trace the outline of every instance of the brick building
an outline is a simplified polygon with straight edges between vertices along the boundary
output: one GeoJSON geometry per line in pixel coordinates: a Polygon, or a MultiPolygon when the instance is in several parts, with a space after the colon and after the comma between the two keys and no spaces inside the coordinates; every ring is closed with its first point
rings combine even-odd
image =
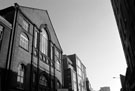
{"type": "Polygon", "coordinates": [[[82,62],[76,54],[71,54],[73,55],[68,55],[66,56],[68,61],[69,62],[65,61],[64,59],[63,63],[64,65],[64,62],[68,62],[67,63],[68,64],[72,66],[68,66],[69,74],[71,72],[73,76],[72,79],[73,79],[73,83],[72,84],[74,85],[71,85],[75,87],[72,87],[75,89],[73,91],[87,91],[86,86],[86,68],[82,62]],[[76,87],[77,89],[75,90],[76,87]],[[75,85],[76,83],[76,86],[75,85]]]}
{"type": "Polygon", "coordinates": [[[12,27],[10,23],[2,17],[0,15],[0,91],[2,91],[2,87],[4,83],[3,84],[4,79],[3,78],[5,75],[4,74],[6,70],[7,66],[7,62],[6,59],[7,61],[8,52],[8,48],[10,45],[9,44],[11,31],[12,27]]]}
{"type": "Polygon", "coordinates": [[[62,62],[63,60],[63,72],[64,84],[64,88],[66,88],[70,91],[77,91],[77,83],[76,72],[73,66],[73,62],[69,59],[67,55],[63,55],[62,62]]]}
{"type": "Polygon", "coordinates": [[[135,31],[134,33],[135,29],[135,0],[111,0],[112,6],[116,20],[120,36],[123,47],[124,52],[126,60],[127,66],[127,68],[126,73],[124,78],[124,82],[122,82],[122,83],[124,87],[123,86],[123,91],[135,91],[135,45],[134,47],[135,43],[135,31]]]}
{"type": "Polygon", "coordinates": [[[62,49],[60,45],[57,37],[51,22],[47,11],[39,9],[22,6],[15,4],[16,5],[0,10],[0,22],[0,91],[54,91],[60,88],[62,88],[63,81],[62,76],[61,61],[62,49]]]}

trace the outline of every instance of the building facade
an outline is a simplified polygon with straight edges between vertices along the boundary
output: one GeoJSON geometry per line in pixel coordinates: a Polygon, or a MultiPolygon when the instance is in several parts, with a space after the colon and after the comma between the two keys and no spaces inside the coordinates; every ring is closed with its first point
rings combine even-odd
{"type": "Polygon", "coordinates": [[[77,83],[76,72],[73,66],[73,64],[71,60],[66,56],[68,55],[63,55],[62,61],[63,63],[63,72],[64,84],[64,88],[66,88],[70,91],[77,91],[77,83]]]}
{"type": "Polygon", "coordinates": [[[135,45],[134,47],[135,43],[135,31],[134,33],[135,29],[135,1],[133,0],[111,0],[112,5],[113,9],[117,24],[121,40],[123,47],[124,52],[127,64],[127,68],[125,76],[124,84],[125,88],[124,86],[125,91],[135,91],[135,45]]]}
{"type": "Polygon", "coordinates": [[[68,57],[71,61],[73,63],[73,67],[75,71],[76,75],[77,89],[77,91],[86,91],[86,68],[80,59],[76,54],[71,54],[73,55],[68,55],[68,57]]]}
{"type": "Polygon", "coordinates": [[[9,46],[10,39],[9,35],[10,37],[12,27],[10,23],[2,17],[0,15],[0,91],[2,91],[2,88],[4,85],[3,86],[4,82],[3,84],[4,80],[3,78],[5,77],[5,71],[7,67],[6,68],[7,64],[7,60],[6,62],[7,59],[6,59],[8,55],[8,48],[10,45],[9,46]]]}
{"type": "Polygon", "coordinates": [[[86,81],[86,88],[87,90],[85,91],[93,91],[93,89],[89,80],[87,76],[86,81]]]}
{"type": "Polygon", "coordinates": [[[124,85],[125,81],[125,76],[120,74],[121,87],[120,91],[125,91],[125,83],[124,85]]]}
{"type": "Polygon", "coordinates": [[[110,91],[110,87],[101,87],[99,91],[110,91]]]}
{"type": "Polygon", "coordinates": [[[39,9],[22,6],[15,4],[16,5],[0,10],[0,22],[0,91],[55,91],[63,87],[62,70],[61,66],[62,49],[60,45],[57,37],[51,22],[47,11],[39,9]]]}

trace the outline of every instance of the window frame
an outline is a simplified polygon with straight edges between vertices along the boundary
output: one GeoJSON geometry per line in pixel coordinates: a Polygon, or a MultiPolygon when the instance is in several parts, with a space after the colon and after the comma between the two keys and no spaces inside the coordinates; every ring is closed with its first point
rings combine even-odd
{"type": "Polygon", "coordinates": [[[77,65],[80,69],[82,65],[82,64],[79,58],[76,58],[77,62],[77,65]]]}
{"type": "Polygon", "coordinates": [[[20,34],[20,39],[19,44],[22,48],[28,51],[29,49],[29,36],[28,38],[27,34],[23,33],[20,34]]]}
{"type": "Polygon", "coordinates": [[[82,76],[82,72],[81,68],[77,67],[77,74],[80,76],[82,76]]]}
{"type": "Polygon", "coordinates": [[[50,53],[51,51],[50,55],[50,59],[53,60],[54,58],[54,47],[52,43],[49,45],[51,46],[50,53]]]}
{"type": "Polygon", "coordinates": [[[3,32],[4,30],[4,25],[3,27],[0,23],[0,42],[2,39],[3,32]]]}
{"type": "Polygon", "coordinates": [[[41,31],[40,41],[41,39],[40,46],[40,51],[47,56],[48,56],[49,46],[49,36],[46,29],[43,27],[41,29],[42,33],[41,31]]]}
{"type": "Polygon", "coordinates": [[[25,68],[24,64],[19,64],[18,66],[17,75],[17,79],[18,87],[20,88],[24,88],[24,84],[25,74],[25,68]],[[20,66],[22,67],[19,67],[20,66]]]}
{"type": "Polygon", "coordinates": [[[48,82],[46,76],[42,74],[41,76],[40,74],[39,83],[39,84],[45,87],[46,87],[48,86],[48,82]],[[44,78],[44,79],[43,80],[43,78],[44,78]]]}
{"type": "Polygon", "coordinates": [[[36,81],[36,73],[37,72],[33,71],[32,76],[32,81],[35,85],[36,81]]]}
{"type": "Polygon", "coordinates": [[[38,32],[36,28],[34,28],[34,47],[37,48],[38,47],[37,43],[38,45],[37,40],[38,42],[38,32]]]}
{"type": "Polygon", "coordinates": [[[59,50],[55,47],[55,53],[54,51],[55,61],[55,68],[59,71],[61,71],[61,65],[62,67],[61,62],[61,54],[59,50]]]}
{"type": "Polygon", "coordinates": [[[2,40],[3,38],[4,26],[0,24],[0,50],[1,48],[2,40]]]}
{"type": "Polygon", "coordinates": [[[21,25],[24,30],[28,32],[29,32],[30,23],[29,25],[28,21],[25,21],[27,20],[23,18],[22,20],[22,24],[21,25]]]}

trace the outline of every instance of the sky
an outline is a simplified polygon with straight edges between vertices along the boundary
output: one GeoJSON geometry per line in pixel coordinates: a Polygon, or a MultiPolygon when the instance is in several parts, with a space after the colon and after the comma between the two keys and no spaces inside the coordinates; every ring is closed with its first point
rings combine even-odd
{"type": "Polygon", "coordinates": [[[68,55],[73,54],[75,53],[81,60],[86,67],[87,75],[91,84],[92,88],[97,91],[98,90],[102,87],[106,86],[110,86],[111,91],[120,91],[121,86],[120,81],[119,75],[121,74],[125,75],[127,65],[126,64],[126,63],[122,46],[117,27],[115,19],[110,0],[0,0],[0,9],[2,9],[6,7],[11,6],[16,2],[20,5],[25,6],[42,9],[47,10],[51,19],[54,28],[61,46],[63,50],[63,53],[68,55]],[[113,77],[117,77],[114,80],[113,77]]]}

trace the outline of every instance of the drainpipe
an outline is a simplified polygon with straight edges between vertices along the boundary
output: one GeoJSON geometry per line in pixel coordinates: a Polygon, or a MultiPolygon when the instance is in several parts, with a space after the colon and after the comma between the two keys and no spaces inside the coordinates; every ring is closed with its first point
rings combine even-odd
{"type": "Polygon", "coordinates": [[[11,63],[13,50],[13,47],[15,35],[16,23],[17,19],[18,9],[19,6],[15,3],[15,12],[14,19],[12,27],[13,27],[10,35],[9,46],[8,51],[7,60],[6,69],[9,70],[10,70],[11,63]]]}
{"type": "Polygon", "coordinates": [[[49,77],[48,77],[50,82],[49,86],[50,85],[49,87],[49,91],[53,91],[52,90],[51,86],[52,88],[51,84],[52,86],[52,82],[51,69],[52,71],[51,66],[52,61],[51,56],[51,48],[52,46],[50,38],[49,41],[49,46],[48,47],[49,51],[49,55],[47,56],[49,56],[47,60],[49,59],[49,77]]]}
{"type": "Polygon", "coordinates": [[[33,77],[33,51],[34,45],[35,33],[35,26],[33,24],[33,29],[32,42],[31,51],[32,49],[31,54],[31,59],[30,72],[30,91],[32,91],[32,85],[33,79],[32,81],[33,77]]]}
{"type": "Polygon", "coordinates": [[[38,91],[39,85],[39,67],[40,55],[40,36],[41,30],[39,30],[38,37],[38,43],[37,48],[38,46],[37,50],[38,48],[38,52],[37,65],[37,82],[36,80],[37,84],[36,82],[37,90],[35,91],[38,91]]]}
{"type": "Polygon", "coordinates": [[[55,65],[56,67],[55,62],[55,43],[54,45],[54,49],[53,47],[54,53],[54,91],[56,90],[56,75],[55,77],[56,73],[55,71],[56,69],[55,65]]]}
{"type": "Polygon", "coordinates": [[[15,3],[15,7],[14,20],[12,25],[12,29],[11,30],[9,43],[7,56],[6,65],[5,78],[5,80],[4,89],[7,90],[7,85],[9,73],[12,59],[13,53],[13,49],[14,45],[13,47],[14,43],[15,33],[16,28],[16,24],[18,11],[18,7],[19,7],[17,3],[15,3]]]}

